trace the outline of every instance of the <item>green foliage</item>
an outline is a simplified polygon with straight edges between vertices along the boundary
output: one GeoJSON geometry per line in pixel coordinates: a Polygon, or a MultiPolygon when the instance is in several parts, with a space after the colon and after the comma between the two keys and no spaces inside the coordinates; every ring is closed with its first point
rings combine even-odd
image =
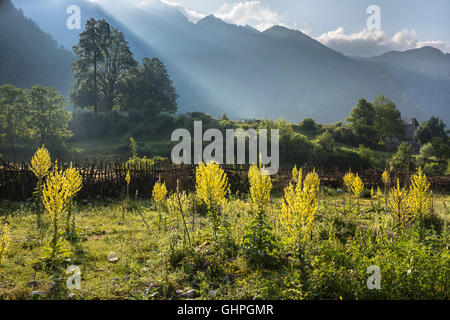
{"type": "MultiPolygon", "coordinates": [[[[217,243],[211,241],[211,231],[206,227],[211,221],[190,208],[186,211],[186,227],[180,221],[180,217],[167,219],[165,227],[159,230],[157,223],[142,224],[142,216],[135,214],[140,211],[147,221],[155,221],[159,213],[149,207],[154,203],[148,200],[135,201],[136,211],[129,211],[125,224],[121,218],[124,202],[114,201],[107,204],[100,200],[89,205],[74,206],[74,212],[79,218],[77,223],[82,243],[58,242],[58,265],[65,267],[74,264],[80,266],[82,277],[82,290],[76,291],[77,299],[184,299],[190,298],[211,299],[437,299],[448,300],[449,287],[448,220],[444,214],[446,197],[435,195],[435,214],[419,221],[400,234],[392,235],[393,225],[382,222],[391,216],[381,211],[377,213],[370,211],[369,200],[363,200],[362,217],[342,213],[335,193],[330,196],[321,196],[316,226],[311,237],[300,247],[285,247],[277,240],[287,235],[278,226],[280,198],[272,199],[263,228],[259,227],[248,202],[232,198],[224,210],[223,223],[217,243]],[[381,273],[381,289],[367,289],[367,267],[377,265],[381,273]],[[186,246],[183,234],[185,227],[191,233],[192,246],[186,246]],[[108,258],[113,251],[118,261],[111,262],[108,258]],[[252,233],[253,228],[269,232],[252,233]],[[182,296],[191,289],[193,296],[182,296]],[[74,254],[67,255],[69,247],[74,254]]],[[[42,246],[51,236],[47,219],[40,239],[29,228],[33,212],[23,204],[1,202],[2,210],[12,212],[8,220],[12,226],[12,240],[22,234],[23,242],[13,241],[4,267],[6,272],[0,282],[12,284],[8,290],[0,290],[0,297],[6,299],[30,299],[31,288],[22,280],[32,275],[39,283],[35,289],[48,292],[47,299],[67,299],[67,292],[55,296],[48,291],[47,283],[60,281],[63,287],[68,275],[54,272],[57,265],[51,258],[51,249],[42,246]],[[31,257],[41,256],[48,257],[33,265],[29,264],[31,257]]]]}
{"type": "Polygon", "coordinates": [[[358,148],[357,152],[360,157],[365,161],[370,164],[373,164],[374,160],[374,152],[369,148],[365,147],[362,145],[361,144],[358,148]]]}
{"type": "Polygon", "coordinates": [[[390,171],[399,172],[412,172],[415,167],[415,162],[412,156],[412,148],[410,144],[404,141],[399,147],[397,153],[391,158],[390,163],[390,171]]]}
{"type": "Polygon", "coordinates": [[[33,139],[37,145],[45,144],[50,146],[63,144],[68,138],[72,136],[72,132],[67,128],[72,117],[66,108],[66,104],[64,99],[54,88],[35,85],[30,91],[31,108],[30,113],[31,117],[30,124],[33,139]]]}
{"type": "Polygon", "coordinates": [[[420,149],[420,154],[425,158],[429,158],[435,155],[435,151],[432,144],[430,143],[425,143],[420,149]]]}
{"type": "Polygon", "coordinates": [[[72,69],[75,81],[71,93],[71,101],[76,107],[93,109],[96,114],[99,110],[109,112],[118,104],[118,100],[123,84],[129,72],[135,68],[137,64],[126,40],[122,32],[115,28],[110,26],[105,20],[96,20],[92,18],[87,21],[85,29],[80,35],[79,42],[73,49],[78,58],[72,65],[72,69]]]}
{"type": "Polygon", "coordinates": [[[65,100],[54,88],[37,85],[33,86],[31,90],[21,89],[10,85],[0,86],[0,146],[4,148],[15,148],[18,142],[25,143],[31,142],[35,147],[44,144],[48,146],[52,149],[63,147],[65,142],[72,136],[72,132],[68,128],[71,118],[71,114],[67,111],[65,100]]]}
{"type": "Polygon", "coordinates": [[[278,242],[271,227],[266,220],[265,214],[259,214],[254,217],[246,234],[243,238],[242,245],[243,252],[249,264],[265,268],[271,268],[275,267],[278,261],[278,242]]]}
{"type": "Polygon", "coordinates": [[[423,168],[423,172],[427,175],[433,176],[446,174],[445,173],[447,169],[447,162],[429,162],[431,163],[426,163],[423,168]]]}
{"type": "Polygon", "coordinates": [[[376,145],[376,131],[374,126],[375,122],[375,110],[372,104],[366,100],[362,98],[358,102],[357,106],[351,111],[350,116],[346,119],[353,131],[361,140],[364,145],[368,146],[372,146],[376,145]]]}
{"type": "Polygon", "coordinates": [[[350,115],[347,119],[350,127],[355,135],[359,138],[361,143],[367,147],[374,147],[378,145],[385,145],[393,141],[402,139],[403,129],[400,110],[398,110],[396,106],[391,100],[381,94],[371,103],[364,99],[360,99],[356,107],[352,110],[350,115]]]}
{"type": "Polygon", "coordinates": [[[374,99],[373,105],[375,113],[375,118],[374,125],[379,143],[384,145],[386,143],[393,140],[401,140],[403,133],[403,127],[402,123],[401,114],[394,103],[389,99],[383,95],[381,95],[374,99]]]}
{"type": "Polygon", "coordinates": [[[162,112],[175,113],[177,109],[177,105],[176,101],[178,97],[176,93],[175,89],[164,65],[158,58],[144,58],[141,65],[138,69],[133,69],[128,76],[121,91],[121,100],[120,105],[122,110],[133,110],[139,114],[138,121],[143,121],[150,118],[154,118],[162,112]]]}
{"type": "Polygon", "coordinates": [[[138,156],[137,145],[135,139],[131,136],[129,140],[130,141],[130,145],[131,155],[130,157],[125,164],[125,168],[136,170],[138,170],[141,168],[147,168],[152,166],[160,162],[166,161],[167,159],[168,158],[158,156],[152,157],[154,158],[140,157],[138,156]]]}
{"type": "Polygon", "coordinates": [[[416,130],[415,135],[415,140],[422,145],[432,141],[433,137],[439,137],[445,139],[449,138],[445,129],[446,125],[440,118],[436,117],[431,117],[428,121],[422,122],[416,130]]]}
{"type": "Polygon", "coordinates": [[[30,103],[27,90],[15,87],[11,85],[0,86],[0,146],[6,146],[14,148],[19,139],[29,137],[31,133],[28,124],[30,120],[30,108],[29,103],[30,103]]]}
{"type": "Polygon", "coordinates": [[[319,136],[313,141],[327,152],[332,152],[334,151],[336,147],[334,139],[331,133],[327,131],[326,131],[319,136]]]}
{"type": "Polygon", "coordinates": [[[431,142],[432,147],[434,152],[434,156],[438,159],[444,161],[450,159],[450,138],[448,137],[434,137],[431,142]]]}
{"type": "Polygon", "coordinates": [[[320,124],[316,123],[314,119],[310,118],[306,118],[299,124],[299,128],[303,133],[315,136],[321,133],[322,129],[320,124]]]}

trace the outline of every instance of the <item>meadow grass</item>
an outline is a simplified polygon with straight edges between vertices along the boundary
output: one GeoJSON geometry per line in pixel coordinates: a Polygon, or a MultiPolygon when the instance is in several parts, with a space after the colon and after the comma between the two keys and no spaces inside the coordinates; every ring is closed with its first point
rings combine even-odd
{"type": "Polygon", "coordinates": [[[11,244],[0,279],[0,299],[215,299],[449,299],[450,269],[448,247],[448,208],[449,196],[434,195],[434,210],[440,217],[425,225],[414,224],[403,234],[396,234],[391,214],[378,206],[375,200],[361,199],[361,209],[351,208],[344,211],[344,196],[331,189],[322,189],[316,221],[310,240],[300,246],[291,246],[285,242],[285,231],[279,223],[281,198],[273,197],[267,208],[267,219],[274,235],[276,248],[272,263],[259,265],[249,261],[242,247],[243,238],[252,220],[251,206],[246,195],[230,198],[222,211],[221,226],[217,240],[212,235],[211,222],[199,207],[185,213],[186,229],[179,216],[171,216],[164,208],[159,215],[153,201],[143,199],[126,201],[114,200],[79,201],[74,207],[78,238],[64,243],[73,255],[65,260],[64,267],[75,265],[81,268],[81,289],[71,291],[64,285],[69,275],[48,271],[37,263],[42,255],[43,247],[51,237],[49,215],[43,215],[43,226],[40,232],[35,226],[36,217],[29,204],[4,201],[0,206],[2,219],[9,222],[11,233],[11,244]],[[366,282],[369,275],[365,272],[370,265],[377,265],[381,268],[382,281],[380,290],[368,290],[366,282]],[[110,257],[117,257],[117,261],[110,261],[110,257]]]}

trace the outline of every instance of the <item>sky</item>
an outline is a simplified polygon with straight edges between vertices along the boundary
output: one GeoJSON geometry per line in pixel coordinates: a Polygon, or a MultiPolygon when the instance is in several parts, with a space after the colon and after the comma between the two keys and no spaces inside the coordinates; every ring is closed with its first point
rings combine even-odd
{"type": "MultiPolygon", "coordinates": [[[[406,50],[431,45],[445,52],[450,52],[450,0],[311,0],[252,0],[248,1],[224,0],[85,0],[107,7],[109,13],[115,15],[120,19],[120,15],[124,15],[132,7],[145,8],[159,1],[176,8],[194,23],[205,16],[212,14],[227,22],[240,25],[249,25],[261,31],[276,25],[280,25],[301,31],[331,48],[351,56],[375,56],[391,50],[406,50]],[[379,8],[379,19],[373,20],[373,11],[367,12],[368,7],[374,5],[379,8]],[[369,29],[367,22],[368,18],[372,22],[369,29]],[[380,22],[374,29],[373,22],[380,22]]],[[[21,6],[32,0],[12,0],[21,6]]]]}

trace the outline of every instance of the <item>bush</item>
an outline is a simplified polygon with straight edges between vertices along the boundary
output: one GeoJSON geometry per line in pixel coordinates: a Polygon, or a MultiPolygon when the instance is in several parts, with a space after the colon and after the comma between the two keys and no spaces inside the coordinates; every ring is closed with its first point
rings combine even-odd
{"type": "Polygon", "coordinates": [[[423,169],[423,172],[427,175],[431,176],[436,175],[444,175],[447,169],[447,163],[445,162],[440,163],[434,162],[430,162],[432,163],[426,163],[423,169]]]}
{"type": "Polygon", "coordinates": [[[424,158],[428,158],[434,156],[435,152],[432,144],[430,143],[425,143],[420,149],[420,153],[424,158]]]}
{"type": "Polygon", "coordinates": [[[391,158],[390,165],[390,171],[398,172],[403,173],[409,171],[411,172],[414,171],[415,165],[414,160],[412,156],[413,151],[411,146],[408,142],[403,142],[399,147],[397,153],[391,158]]]}

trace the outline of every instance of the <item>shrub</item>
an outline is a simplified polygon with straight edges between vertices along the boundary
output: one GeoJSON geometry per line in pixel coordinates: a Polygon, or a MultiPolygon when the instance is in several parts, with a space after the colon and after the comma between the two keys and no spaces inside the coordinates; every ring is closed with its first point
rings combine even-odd
{"type": "Polygon", "coordinates": [[[390,165],[390,169],[391,171],[400,172],[414,171],[415,165],[412,155],[413,150],[410,144],[406,142],[403,142],[399,147],[397,153],[391,158],[390,165]]]}

